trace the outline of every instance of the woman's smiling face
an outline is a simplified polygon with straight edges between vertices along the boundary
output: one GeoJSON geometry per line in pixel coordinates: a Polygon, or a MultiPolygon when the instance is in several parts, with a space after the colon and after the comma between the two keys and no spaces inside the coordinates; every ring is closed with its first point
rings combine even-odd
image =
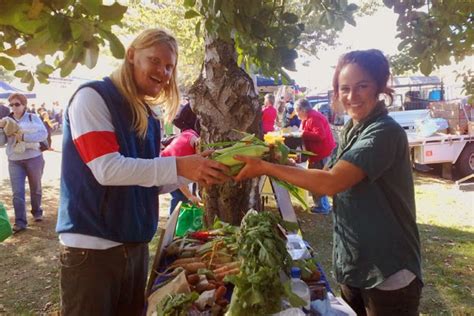
{"type": "Polygon", "coordinates": [[[350,63],[343,67],[339,75],[338,80],[339,85],[338,94],[339,101],[341,101],[348,115],[357,123],[365,119],[375,107],[378,99],[377,86],[376,84],[369,74],[360,66],[354,63],[350,63]]]}

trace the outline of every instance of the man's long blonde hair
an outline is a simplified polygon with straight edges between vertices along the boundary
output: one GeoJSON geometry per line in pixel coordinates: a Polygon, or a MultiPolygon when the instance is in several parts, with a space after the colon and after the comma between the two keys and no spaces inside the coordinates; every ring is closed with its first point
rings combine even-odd
{"type": "Polygon", "coordinates": [[[132,116],[132,125],[137,134],[141,137],[145,137],[148,126],[148,116],[147,103],[152,104],[163,104],[165,107],[167,120],[171,120],[176,114],[179,104],[179,91],[176,80],[177,76],[178,50],[177,40],[164,30],[155,28],[156,29],[148,29],[144,31],[135,38],[128,48],[127,51],[133,48],[137,50],[151,47],[157,44],[166,43],[176,56],[176,64],[174,68],[169,82],[160,93],[157,97],[147,96],[145,100],[140,98],[133,74],[133,66],[126,57],[120,67],[110,75],[111,79],[116,86],[127,100],[131,108],[132,116]]]}

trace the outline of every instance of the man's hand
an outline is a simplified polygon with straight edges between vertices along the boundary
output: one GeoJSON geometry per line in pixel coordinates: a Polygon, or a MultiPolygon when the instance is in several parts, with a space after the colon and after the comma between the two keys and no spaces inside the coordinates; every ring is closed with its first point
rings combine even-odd
{"type": "Polygon", "coordinates": [[[176,157],[178,175],[182,176],[206,186],[209,185],[223,183],[231,179],[227,174],[229,173],[229,168],[222,164],[207,158],[213,151],[206,151],[202,153],[188,156],[176,157]]]}

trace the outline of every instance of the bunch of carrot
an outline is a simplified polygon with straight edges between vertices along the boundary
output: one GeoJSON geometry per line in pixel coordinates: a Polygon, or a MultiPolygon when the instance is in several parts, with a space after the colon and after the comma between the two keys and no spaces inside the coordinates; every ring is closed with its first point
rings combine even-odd
{"type": "MultiPolygon", "coordinates": [[[[212,239],[204,243],[201,239],[192,239],[185,237],[174,240],[165,250],[166,255],[177,258],[167,267],[166,272],[167,273],[179,268],[184,270],[187,275],[192,275],[198,273],[199,269],[208,271],[212,278],[221,281],[227,276],[225,275],[238,274],[240,265],[237,256],[237,246],[229,243],[229,238],[226,239],[226,236],[214,234],[212,239]]],[[[211,234],[206,235],[211,236],[211,234]]],[[[230,240],[235,240],[235,238],[230,240]]]]}

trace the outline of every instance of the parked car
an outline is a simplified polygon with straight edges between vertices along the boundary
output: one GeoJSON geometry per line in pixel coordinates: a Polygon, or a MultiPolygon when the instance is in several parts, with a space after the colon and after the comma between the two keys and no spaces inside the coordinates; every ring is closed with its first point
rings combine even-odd
{"type": "Polygon", "coordinates": [[[311,96],[307,96],[306,98],[314,109],[325,115],[328,120],[328,121],[332,123],[332,112],[327,93],[323,95],[311,96]]]}

